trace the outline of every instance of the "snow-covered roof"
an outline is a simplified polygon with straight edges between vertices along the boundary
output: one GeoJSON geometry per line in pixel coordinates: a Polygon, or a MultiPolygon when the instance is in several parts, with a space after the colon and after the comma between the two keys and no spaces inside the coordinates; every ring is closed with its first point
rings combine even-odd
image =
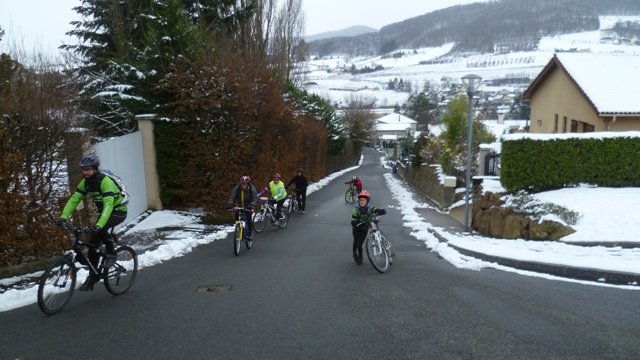
{"type": "Polygon", "coordinates": [[[415,124],[418,122],[416,121],[403,115],[396,113],[392,113],[375,120],[379,123],[392,124],[415,124]]]}
{"type": "Polygon", "coordinates": [[[379,137],[383,140],[395,140],[399,137],[397,135],[385,134],[379,137]]]}
{"type": "Polygon", "coordinates": [[[640,114],[640,102],[637,98],[640,94],[640,56],[634,55],[612,54],[576,53],[557,53],[554,57],[533,82],[527,92],[532,93],[553,69],[560,66],[580,89],[592,104],[599,114],[640,114]]]}
{"type": "Polygon", "coordinates": [[[376,131],[406,131],[407,128],[412,128],[413,130],[412,124],[406,123],[379,123],[375,125],[376,129],[376,131]]]}

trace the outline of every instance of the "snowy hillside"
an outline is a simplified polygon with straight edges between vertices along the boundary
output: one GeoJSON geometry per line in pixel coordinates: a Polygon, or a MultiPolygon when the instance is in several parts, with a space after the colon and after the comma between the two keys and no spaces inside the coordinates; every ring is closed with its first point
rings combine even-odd
{"type": "Polygon", "coordinates": [[[483,80],[482,90],[489,91],[510,90],[523,91],[552,57],[555,52],[571,51],[576,52],[611,53],[623,53],[637,55],[640,62],[640,45],[619,44],[603,40],[603,34],[619,20],[640,22],[640,17],[612,17],[601,17],[601,31],[594,31],[542,38],[536,51],[492,54],[447,55],[455,44],[448,44],[435,48],[408,49],[398,50],[386,57],[350,58],[338,56],[311,60],[306,63],[307,72],[305,89],[329,99],[340,106],[354,96],[377,100],[378,107],[392,107],[396,104],[402,104],[411,94],[387,89],[390,81],[402,79],[405,84],[409,82],[412,92],[421,92],[427,82],[433,87],[445,87],[450,83],[459,83],[462,76],[472,73],[481,76],[483,80]],[[362,72],[363,70],[379,68],[373,72],[362,72]],[[352,75],[353,70],[359,73],[352,75]]]}

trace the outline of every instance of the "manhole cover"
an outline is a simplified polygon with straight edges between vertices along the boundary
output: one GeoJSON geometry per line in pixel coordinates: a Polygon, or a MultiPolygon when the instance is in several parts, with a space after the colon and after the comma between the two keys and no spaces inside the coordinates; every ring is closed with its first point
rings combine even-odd
{"type": "Polygon", "coordinates": [[[227,292],[231,291],[232,285],[205,285],[203,286],[199,286],[196,290],[196,292],[227,292]]]}

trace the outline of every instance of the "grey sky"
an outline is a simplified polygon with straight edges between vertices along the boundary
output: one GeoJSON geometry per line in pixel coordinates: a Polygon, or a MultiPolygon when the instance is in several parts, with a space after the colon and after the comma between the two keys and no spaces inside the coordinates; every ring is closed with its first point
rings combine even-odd
{"type": "Polygon", "coordinates": [[[386,25],[452,6],[480,2],[485,2],[489,0],[303,0],[307,19],[306,30],[307,35],[312,35],[324,32],[338,30],[357,25],[363,25],[378,29],[386,25]]]}
{"type": "MultiPolygon", "coordinates": [[[[306,35],[311,35],[323,32],[343,29],[355,25],[364,25],[378,29],[386,25],[430,12],[436,10],[456,5],[487,1],[489,0],[303,0],[306,16],[306,35]]],[[[28,50],[44,50],[51,53],[63,42],[70,42],[74,41],[63,34],[73,28],[68,23],[79,18],[71,8],[80,4],[80,0],[0,0],[0,26],[7,32],[0,45],[1,50],[13,45],[19,45],[28,50]]]]}

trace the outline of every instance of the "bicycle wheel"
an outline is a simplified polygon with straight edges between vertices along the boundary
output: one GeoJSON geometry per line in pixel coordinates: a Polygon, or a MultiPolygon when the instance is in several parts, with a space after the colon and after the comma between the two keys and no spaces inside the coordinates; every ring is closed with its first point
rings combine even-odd
{"type": "Polygon", "coordinates": [[[50,315],[59,312],[70,300],[75,288],[76,278],[76,270],[71,259],[67,257],[63,257],[53,262],[48,265],[40,279],[37,298],[40,309],[46,314],[50,315]]]}
{"type": "Polygon", "coordinates": [[[380,237],[380,233],[374,233],[367,236],[366,243],[366,249],[367,255],[372,265],[378,272],[383,273],[387,271],[389,267],[389,257],[387,249],[381,246],[380,237]]]}
{"type": "Polygon", "coordinates": [[[345,191],[345,201],[346,203],[350,203],[352,200],[352,192],[350,188],[345,191]]]}
{"type": "Polygon", "coordinates": [[[295,210],[295,200],[293,197],[289,197],[288,199],[288,203],[286,209],[287,213],[290,214],[294,212],[295,210]]]}
{"type": "Polygon", "coordinates": [[[243,227],[238,223],[236,223],[234,231],[234,252],[235,256],[238,256],[240,251],[241,245],[243,238],[243,227]]]}
{"type": "Polygon", "coordinates": [[[253,214],[253,228],[257,233],[261,232],[265,229],[268,220],[266,210],[267,209],[263,208],[261,210],[253,214]]]}
{"type": "Polygon", "coordinates": [[[114,295],[119,295],[125,293],[132,285],[136,277],[138,268],[138,260],[136,252],[130,246],[121,246],[115,250],[116,254],[116,261],[110,268],[102,270],[106,272],[105,282],[104,280],[107,291],[114,295]]]}
{"type": "Polygon", "coordinates": [[[247,237],[245,237],[245,246],[247,249],[251,249],[252,247],[252,243],[253,243],[251,238],[247,237]]]}
{"type": "Polygon", "coordinates": [[[290,216],[288,212],[283,210],[281,213],[283,217],[278,221],[274,223],[277,226],[281,229],[285,228],[287,226],[290,216]]]}

